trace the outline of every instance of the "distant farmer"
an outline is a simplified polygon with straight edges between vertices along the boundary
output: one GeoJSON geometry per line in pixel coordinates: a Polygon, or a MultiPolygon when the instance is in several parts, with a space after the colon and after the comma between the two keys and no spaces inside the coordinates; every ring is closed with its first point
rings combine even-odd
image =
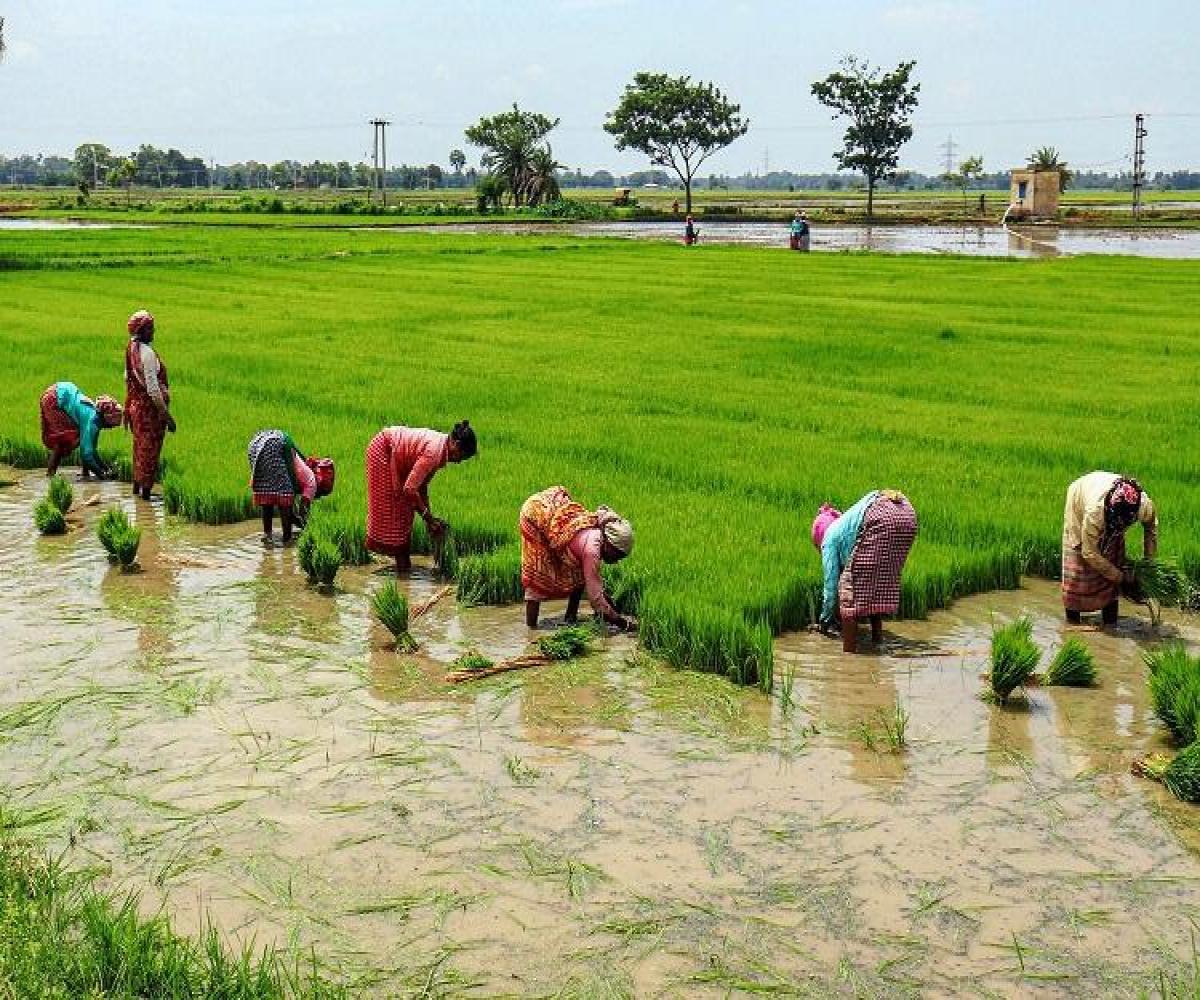
{"type": "Polygon", "coordinates": [[[380,431],[371,441],[366,451],[366,469],[368,496],[367,547],[370,551],[395,558],[397,572],[411,568],[410,549],[411,530],[415,514],[420,513],[432,538],[438,541],[445,536],[447,524],[432,514],[427,488],[435,473],[448,463],[458,463],[477,455],[476,433],[467,420],[455,424],[449,435],[428,429],[393,426],[380,431]]]}
{"type": "Polygon", "coordinates": [[[576,621],[581,596],[586,592],[592,608],[603,620],[627,631],[637,630],[637,619],[619,614],[606,593],[600,564],[619,562],[631,553],[635,541],[631,524],[604,505],[592,512],[573,500],[563,487],[555,486],[529,497],[521,507],[519,522],[521,541],[521,574],[526,606],[526,623],[531,629],[537,626],[542,600],[567,599],[566,620],[576,621]]]}
{"type": "Polygon", "coordinates": [[[175,432],[177,424],[169,411],[170,393],[166,368],[151,344],[155,333],[155,319],[149,312],[140,309],[129,318],[127,326],[130,338],[125,356],[126,397],[124,417],[125,426],[131,430],[133,438],[133,494],[148,500],[157,477],[160,455],[166,431],[175,432]]]}
{"type": "Polygon", "coordinates": [[[255,505],[261,508],[265,543],[272,538],[274,511],[279,508],[282,525],[282,540],[285,545],[291,542],[294,527],[304,528],[311,501],[332,492],[335,470],[331,460],[305,457],[287,432],[273,429],[258,432],[250,441],[247,454],[251,473],[250,485],[255,505]]]}
{"type": "Polygon", "coordinates": [[[1067,622],[1079,624],[1082,612],[1101,610],[1104,624],[1115,624],[1118,619],[1119,592],[1122,582],[1132,582],[1132,573],[1127,570],[1125,532],[1136,522],[1143,524],[1143,550],[1146,558],[1152,558],[1157,550],[1157,518],[1152,500],[1135,479],[1103,471],[1095,471],[1076,480],[1069,486],[1066,497],[1062,546],[1062,596],[1067,622]]]}
{"type": "Polygon", "coordinates": [[[810,248],[811,237],[810,228],[806,214],[801,211],[797,211],[790,225],[790,248],[795,251],[808,252],[810,248]]]}
{"type": "Polygon", "coordinates": [[[834,634],[839,614],[844,652],[857,652],[857,621],[870,618],[874,643],[882,640],[882,615],[895,615],[899,608],[901,573],[918,531],[917,516],[908,499],[899,491],[884,490],[867,493],[844,514],[829,505],[822,505],[812,525],[812,542],[821,552],[824,584],[819,627],[828,634],[834,634]]]}
{"type": "Polygon", "coordinates": [[[688,213],[685,223],[685,245],[693,245],[697,243],[698,239],[698,230],[696,229],[692,215],[688,213]]]}
{"type": "Polygon", "coordinates": [[[108,478],[113,472],[99,457],[97,448],[100,430],[120,426],[122,419],[122,406],[110,396],[100,395],[94,401],[82,393],[74,383],[64,381],[53,384],[46,389],[40,400],[41,433],[44,445],[50,452],[46,475],[53,476],[61,463],[77,446],[80,451],[82,475],[86,479],[92,472],[99,478],[108,478]]]}

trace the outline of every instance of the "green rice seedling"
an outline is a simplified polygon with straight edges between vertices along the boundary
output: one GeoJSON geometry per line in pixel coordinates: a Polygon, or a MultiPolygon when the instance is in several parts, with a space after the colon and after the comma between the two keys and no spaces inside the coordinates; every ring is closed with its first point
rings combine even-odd
{"type": "Polygon", "coordinates": [[[591,651],[596,634],[594,628],[584,625],[569,625],[558,628],[551,635],[540,638],[536,643],[541,654],[553,660],[565,660],[583,656],[591,651]]]}
{"type": "Polygon", "coordinates": [[[1163,608],[1185,608],[1191,604],[1193,588],[1187,575],[1174,559],[1127,559],[1127,568],[1132,571],[1134,579],[1133,587],[1138,597],[1148,605],[1153,625],[1159,625],[1163,608]]]}
{"type": "Polygon", "coordinates": [[[878,713],[880,724],[889,749],[893,753],[898,753],[905,749],[908,744],[907,737],[907,729],[910,719],[910,714],[898,697],[890,709],[881,709],[878,713]]]}
{"type": "Polygon", "coordinates": [[[1005,704],[1014,691],[1027,683],[1036,669],[1040,658],[1040,652],[1032,639],[1032,620],[1026,615],[1005,626],[993,629],[991,645],[991,671],[990,675],[991,693],[1000,704],[1005,704]]]}
{"type": "Polygon", "coordinates": [[[1042,684],[1049,686],[1089,687],[1095,684],[1097,674],[1094,656],[1088,646],[1077,637],[1069,637],[1059,649],[1042,678],[1042,684]]]}
{"type": "Polygon", "coordinates": [[[46,497],[61,513],[66,514],[73,504],[74,495],[72,485],[61,475],[55,474],[49,481],[46,497]]]}
{"type": "Polygon", "coordinates": [[[34,522],[39,532],[45,535],[65,534],[67,526],[63,512],[47,499],[42,499],[34,506],[33,513],[34,522]]]}
{"type": "Polygon", "coordinates": [[[494,665],[494,661],[474,649],[469,649],[453,661],[453,669],[458,670],[481,670],[486,669],[494,665]]]}
{"type": "Polygon", "coordinates": [[[1193,803],[1200,802],[1200,741],[1190,744],[1170,759],[1165,754],[1156,754],[1136,762],[1134,766],[1135,772],[1164,784],[1171,793],[1180,800],[1193,803]]]}
{"type": "Polygon", "coordinates": [[[342,554],[340,548],[319,526],[311,525],[302,533],[297,546],[298,561],[308,578],[309,582],[328,588],[332,586],[342,562],[342,554]]]}
{"type": "Polygon", "coordinates": [[[1200,660],[1189,655],[1183,643],[1171,643],[1147,653],[1145,658],[1149,671],[1148,681],[1153,708],[1156,714],[1170,732],[1178,745],[1187,746],[1195,742],[1200,728],[1200,660]]]}
{"type": "Polygon", "coordinates": [[[131,527],[131,523],[125,511],[119,507],[110,507],[99,519],[97,525],[97,536],[102,546],[112,561],[117,561],[117,552],[115,542],[115,538],[117,534],[128,531],[131,527]]]}
{"type": "Polygon", "coordinates": [[[794,697],[795,667],[789,664],[784,670],[781,676],[780,693],[780,707],[782,712],[787,713],[795,706],[794,697]]]}
{"type": "Polygon", "coordinates": [[[409,630],[409,605],[406,595],[401,592],[394,581],[389,580],[372,595],[371,604],[375,615],[394,637],[396,649],[403,652],[410,652],[418,647],[409,630]]]}
{"type": "Polygon", "coordinates": [[[132,568],[136,561],[141,539],[141,529],[135,526],[128,525],[114,533],[111,538],[116,560],[123,570],[127,571],[132,568]]]}

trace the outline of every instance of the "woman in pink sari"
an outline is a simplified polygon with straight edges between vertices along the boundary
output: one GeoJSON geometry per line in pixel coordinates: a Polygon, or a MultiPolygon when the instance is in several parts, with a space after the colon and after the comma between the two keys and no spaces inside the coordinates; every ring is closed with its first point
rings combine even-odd
{"type": "Polygon", "coordinates": [[[431,536],[437,540],[444,536],[447,524],[432,514],[427,488],[435,473],[448,463],[458,463],[477,454],[476,435],[467,420],[456,424],[449,434],[426,429],[395,426],[380,431],[371,441],[366,451],[366,469],[368,496],[367,534],[366,545],[369,551],[395,558],[397,572],[411,568],[411,531],[415,515],[420,513],[431,536]]]}

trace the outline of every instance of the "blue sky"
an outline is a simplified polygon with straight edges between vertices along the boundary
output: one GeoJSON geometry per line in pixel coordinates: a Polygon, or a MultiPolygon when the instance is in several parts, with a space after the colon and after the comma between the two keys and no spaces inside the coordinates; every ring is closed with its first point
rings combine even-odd
{"type": "Polygon", "coordinates": [[[369,116],[390,117],[389,161],[445,163],[450,148],[464,146],[463,126],[512,102],[562,118],[552,140],[557,159],[575,168],[635,169],[646,164],[637,154],[617,154],[600,123],[635,70],[660,69],[714,81],[741,104],[752,123],[751,133],[710,162],[717,171],[776,169],[827,170],[840,132],[808,92],[849,51],[883,66],[914,58],[922,88],[915,139],[902,151],[903,166],[928,172],[939,170],[942,143],[952,134],[961,155],[980,153],[989,169],[1012,166],[1038,145],[1056,145],[1073,166],[1119,169],[1127,163],[1135,111],[1149,114],[1149,169],[1200,168],[1200,19],[1192,2],[1091,0],[844,0],[840,3],[769,0],[556,0],[323,0],[0,0],[10,52],[0,71],[0,152],[69,152],[81,141],[101,141],[122,152],[144,140],[227,162],[244,158],[359,159],[370,146],[369,116]]]}

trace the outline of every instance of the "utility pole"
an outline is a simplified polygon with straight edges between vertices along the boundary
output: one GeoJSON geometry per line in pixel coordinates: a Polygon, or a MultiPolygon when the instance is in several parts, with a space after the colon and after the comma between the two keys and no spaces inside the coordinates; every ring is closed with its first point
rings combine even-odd
{"type": "Polygon", "coordinates": [[[1135,219],[1140,218],[1142,207],[1142,197],[1145,180],[1145,152],[1144,139],[1148,133],[1145,127],[1143,114],[1136,114],[1135,119],[1135,126],[1133,164],[1132,197],[1132,213],[1135,219]]]}
{"type": "Polygon", "coordinates": [[[391,123],[386,120],[378,118],[370,121],[373,128],[373,152],[375,180],[381,196],[382,203],[386,208],[386,175],[387,167],[386,144],[386,129],[391,123]],[[382,172],[380,168],[380,158],[382,154],[382,172]]]}
{"type": "Polygon", "coordinates": [[[957,145],[953,139],[952,135],[948,135],[946,142],[939,147],[942,151],[943,157],[944,174],[953,174],[956,164],[957,145]]]}

